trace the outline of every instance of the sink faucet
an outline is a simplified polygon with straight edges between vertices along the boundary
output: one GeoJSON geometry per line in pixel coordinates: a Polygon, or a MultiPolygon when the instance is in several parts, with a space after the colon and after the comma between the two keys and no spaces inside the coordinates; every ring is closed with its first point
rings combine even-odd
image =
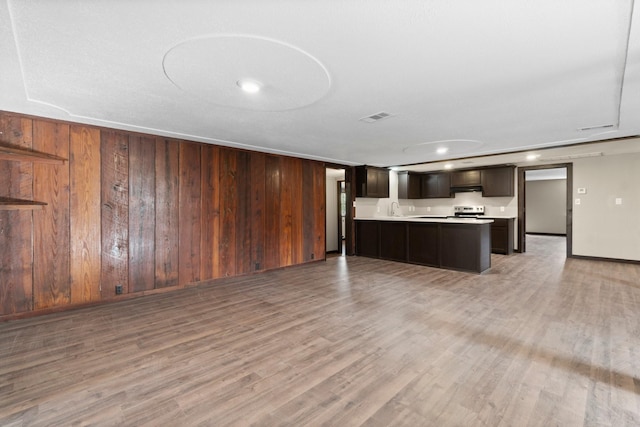
{"type": "Polygon", "coordinates": [[[400,213],[400,206],[398,202],[394,201],[391,205],[391,216],[401,216],[400,213]],[[397,207],[397,212],[395,208],[395,207],[397,207]]]}

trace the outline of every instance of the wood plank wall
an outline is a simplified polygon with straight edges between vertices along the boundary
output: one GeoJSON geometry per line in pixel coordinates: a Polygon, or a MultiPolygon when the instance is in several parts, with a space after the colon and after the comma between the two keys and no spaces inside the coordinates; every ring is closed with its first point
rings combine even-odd
{"type": "Polygon", "coordinates": [[[124,295],[139,294],[159,288],[180,288],[190,283],[284,267],[325,258],[325,165],[319,162],[146,135],[0,112],[0,143],[52,154],[68,159],[64,166],[0,160],[0,196],[43,201],[48,204],[41,210],[0,211],[0,317],[22,313],[116,298],[115,285],[122,285],[124,295]]]}

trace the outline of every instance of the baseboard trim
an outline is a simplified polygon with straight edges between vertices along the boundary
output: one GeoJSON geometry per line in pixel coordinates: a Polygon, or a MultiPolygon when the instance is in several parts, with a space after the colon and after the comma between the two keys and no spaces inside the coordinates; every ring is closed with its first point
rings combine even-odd
{"type": "Polygon", "coordinates": [[[630,264],[640,265],[640,260],[632,260],[612,258],[602,257],[585,256],[579,255],[571,255],[567,258],[580,259],[582,260],[597,261],[612,262],[630,264]]]}

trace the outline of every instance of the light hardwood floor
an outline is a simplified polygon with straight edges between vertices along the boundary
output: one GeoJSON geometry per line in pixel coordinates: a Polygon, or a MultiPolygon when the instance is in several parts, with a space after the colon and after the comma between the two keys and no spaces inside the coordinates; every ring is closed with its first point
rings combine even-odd
{"type": "Polygon", "coordinates": [[[360,426],[640,426],[640,269],[638,265],[564,259],[564,238],[529,236],[527,253],[492,257],[492,269],[481,276],[356,257],[336,257],[323,262],[90,308],[0,324],[0,426],[126,425],[137,426],[253,425],[266,426],[360,426]]]}

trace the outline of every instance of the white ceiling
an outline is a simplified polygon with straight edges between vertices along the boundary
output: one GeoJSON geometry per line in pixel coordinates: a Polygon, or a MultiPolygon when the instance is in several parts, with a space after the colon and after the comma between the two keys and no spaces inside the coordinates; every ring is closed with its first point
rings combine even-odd
{"type": "Polygon", "coordinates": [[[402,165],[640,135],[640,8],[633,8],[633,0],[358,0],[261,0],[180,0],[55,0],[6,0],[0,6],[0,109],[4,110],[334,162],[342,164],[402,165]],[[244,78],[259,82],[262,90],[254,95],[242,92],[236,83],[244,78]],[[359,119],[381,112],[392,116],[371,124],[359,119]],[[441,145],[450,149],[445,155],[434,153],[441,145]]]}

